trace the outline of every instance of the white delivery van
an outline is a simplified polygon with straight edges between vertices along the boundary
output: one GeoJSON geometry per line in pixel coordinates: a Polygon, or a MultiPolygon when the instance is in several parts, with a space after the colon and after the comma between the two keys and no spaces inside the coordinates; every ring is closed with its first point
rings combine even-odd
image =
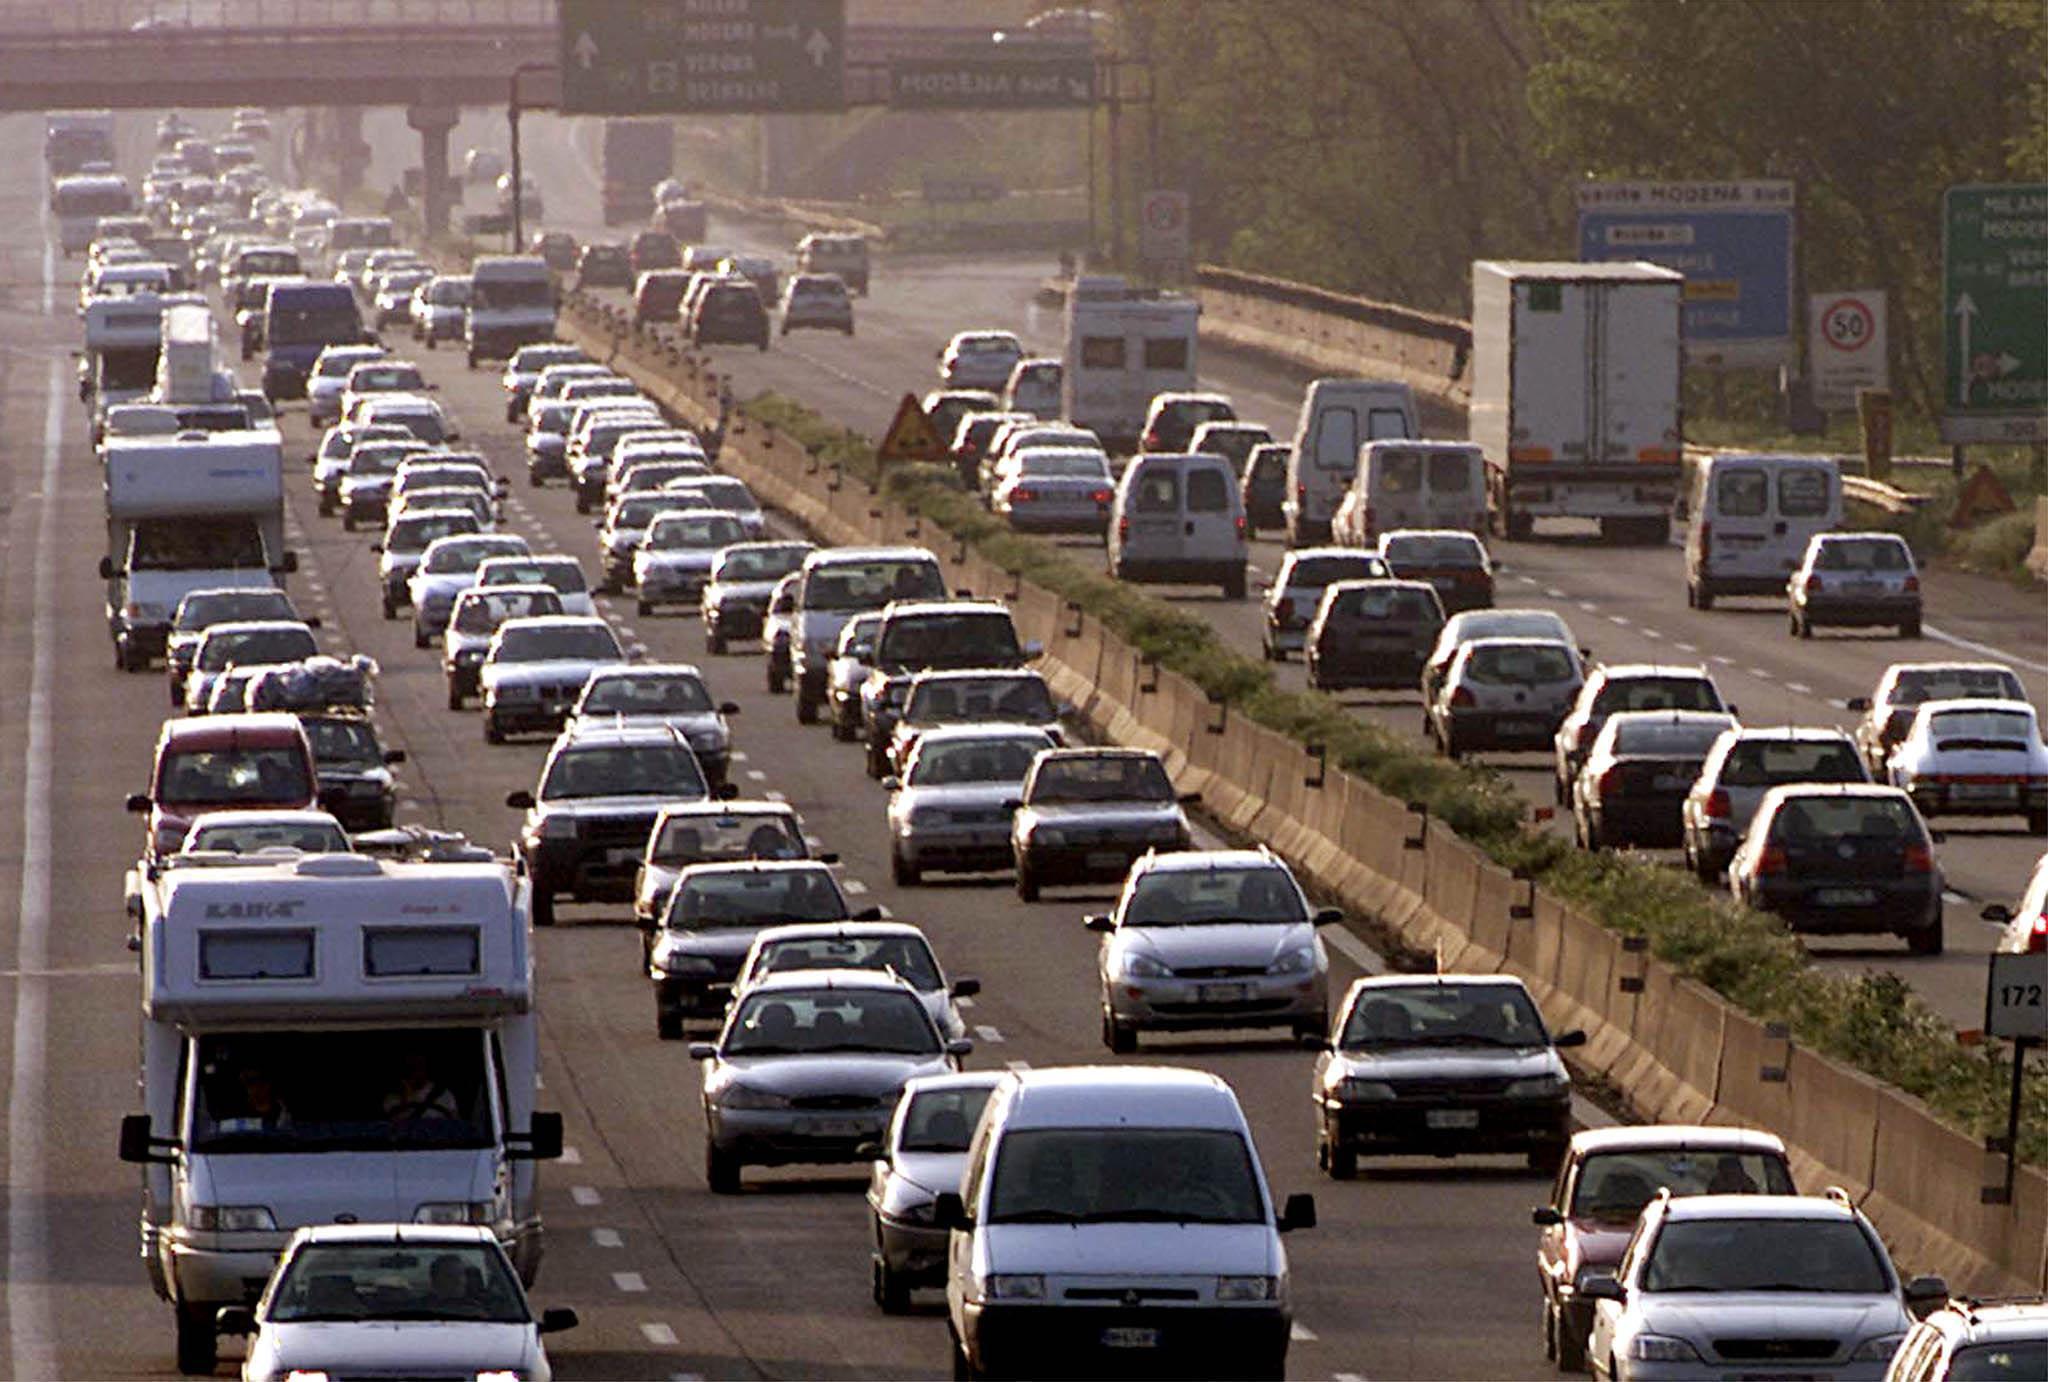
{"type": "Polygon", "coordinates": [[[483,359],[507,359],[521,346],[553,340],[556,326],[557,294],[551,270],[539,256],[483,256],[472,265],[469,305],[465,328],[467,363],[473,370],[483,359]]]}
{"type": "Polygon", "coordinates": [[[1320,378],[1309,384],[1298,418],[1282,508],[1289,546],[1329,541],[1336,512],[1358,469],[1361,450],[1370,440],[1419,438],[1419,415],[1412,390],[1404,382],[1355,378],[1320,378]]]}
{"type": "Polygon", "coordinates": [[[1843,526],[1843,493],[1839,467],[1832,458],[1810,455],[1723,454],[1706,457],[1697,467],[1690,504],[1691,522],[1686,544],[1687,604],[1705,610],[1722,595],[1782,595],[1788,578],[1800,565],[1811,537],[1843,526]]]}
{"type": "Polygon", "coordinates": [[[991,1095],[969,1144],[959,1190],[939,1193],[933,1206],[937,1226],[949,1230],[946,1295],[955,1376],[1125,1376],[1137,1360],[1148,1374],[1281,1377],[1293,1322],[1283,1233],[1315,1225],[1313,1197],[1294,1194],[1276,1208],[1246,1121],[1231,1088],[1215,1075],[1183,1068],[1110,1066],[1029,1070],[1008,1074],[991,1095]]]}
{"type": "Polygon", "coordinates": [[[1131,288],[1119,275],[1085,275],[1075,279],[1066,304],[1062,410],[1065,421],[1094,432],[1112,457],[1136,452],[1151,401],[1156,394],[1195,389],[1199,303],[1186,295],[1131,288]]]}
{"type": "Polygon", "coordinates": [[[1113,578],[1140,583],[1219,584],[1228,600],[1244,598],[1249,550],[1245,512],[1237,479],[1227,459],[1206,453],[1188,454],[1144,454],[1133,458],[1120,478],[1112,507],[1108,538],[1108,567],[1113,578]]]}
{"type": "Polygon", "coordinates": [[[1431,441],[1372,441],[1362,448],[1354,481],[1333,519],[1333,540],[1341,546],[1374,547],[1382,533],[1402,529],[1452,529],[1484,534],[1488,517],[1483,453],[1472,443],[1431,441]]]}
{"type": "Polygon", "coordinates": [[[213,1372],[218,1309],[254,1303],[295,1228],[340,1222],[489,1226],[530,1285],[543,1250],[534,1161],[561,1155],[561,1116],[535,1110],[538,1033],[526,890],[501,863],[398,863],[355,854],[294,855],[263,862],[205,853],[132,874],[127,895],[141,957],[141,1095],[145,1110],[121,1120],[120,1157],[143,1167],[142,1255],[156,1292],[176,1309],[178,1366],[184,1372],[213,1372]]]}

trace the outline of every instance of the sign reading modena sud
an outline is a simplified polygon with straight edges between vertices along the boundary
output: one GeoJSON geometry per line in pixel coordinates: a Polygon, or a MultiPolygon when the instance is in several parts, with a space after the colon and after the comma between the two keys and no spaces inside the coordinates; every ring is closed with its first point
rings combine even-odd
{"type": "Polygon", "coordinates": [[[846,106],[844,71],[845,0],[559,0],[562,112],[570,114],[649,114],[841,110],[846,106]]]}
{"type": "Polygon", "coordinates": [[[1607,182],[1582,184],[1578,189],[1580,261],[1648,261],[1685,273],[1681,328],[1688,360],[1699,365],[1774,366],[1790,360],[1793,341],[1793,213],[1796,187],[1790,180],[1745,180],[1725,182],[1607,182]]]}
{"type": "Polygon", "coordinates": [[[1810,295],[1808,314],[1809,345],[1808,357],[1815,404],[1825,409],[1854,408],[1858,390],[1888,388],[1888,348],[1884,292],[1877,289],[1810,295]]]}
{"type": "Polygon", "coordinates": [[[962,108],[995,109],[1087,106],[1094,101],[1094,62],[1091,57],[970,57],[929,59],[894,58],[890,63],[890,106],[900,108],[962,108]]]}
{"type": "Polygon", "coordinates": [[[1942,435],[1949,443],[2048,441],[2048,184],[1958,186],[1947,189],[1944,198],[1943,249],[1945,400],[1942,435]]]}

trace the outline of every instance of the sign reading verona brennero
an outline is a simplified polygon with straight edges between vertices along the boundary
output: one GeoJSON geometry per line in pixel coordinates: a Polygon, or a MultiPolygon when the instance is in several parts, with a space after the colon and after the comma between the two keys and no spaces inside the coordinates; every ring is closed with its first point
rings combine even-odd
{"type": "Polygon", "coordinates": [[[845,0],[559,0],[562,112],[625,115],[842,110],[846,106],[844,71],[845,0]]]}

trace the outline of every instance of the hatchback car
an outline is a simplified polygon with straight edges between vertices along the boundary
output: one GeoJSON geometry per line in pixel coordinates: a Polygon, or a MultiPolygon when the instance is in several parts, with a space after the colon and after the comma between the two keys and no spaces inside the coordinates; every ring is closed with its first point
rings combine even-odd
{"type": "Polygon", "coordinates": [[[1552,610],[1498,607],[1481,610],[1467,610],[1449,616],[1422,671],[1421,690],[1425,706],[1434,700],[1441,691],[1443,680],[1463,643],[1474,639],[1499,637],[1555,641],[1576,648],[1582,671],[1592,655],[1589,650],[1578,645],[1569,624],[1552,610]]]}
{"type": "Polygon", "coordinates": [[[576,263],[577,287],[580,292],[602,287],[626,289],[632,286],[634,269],[626,247],[614,243],[584,244],[578,255],[576,263]]]}
{"type": "MultiPolygon", "coordinates": [[[[852,741],[860,738],[863,726],[860,691],[871,672],[875,638],[883,617],[878,611],[855,615],[840,631],[828,662],[824,700],[834,739],[852,741]]],[[[773,685],[774,675],[771,667],[771,691],[779,689],[773,685]]],[[[764,623],[764,644],[769,637],[764,623]]],[[[793,575],[784,582],[795,582],[793,575]]]]}
{"type": "Polygon", "coordinates": [[[735,542],[716,553],[700,598],[700,612],[707,652],[713,656],[723,655],[731,641],[758,638],[772,593],[778,581],[800,568],[805,557],[816,548],[811,543],[799,541],[735,542]]]}
{"type": "Polygon", "coordinates": [[[1262,425],[1248,422],[1215,420],[1199,424],[1191,434],[1187,450],[1222,456],[1231,463],[1234,472],[1241,478],[1246,474],[1251,455],[1259,446],[1275,444],[1270,431],[1262,425]]]}
{"type": "Polygon", "coordinates": [[[567,554],[551,553],[510,557],[491,557],[476,568],[474,582],[477,586],[488,587],[511,584],[542,584],[554,590],[562,603],[564,613],[584,617],[596,617],[597,610],[584,572],[578,559],[567,554]]]}
{"type": "Polygon", "coordinates": [[[1132,868],[1113,912],[1084,918],[1086,928],[1103,936],[1098,951],[1102,1037],[1111,1054],[1128,1055],[1137,1049],[1139,1032],[1287,1027],[1298,1040],[1319,1041],[1327,1030],[1327,955],[1315,929],[1343,919],[1335,909],[1313,910],[1286,864],[1268,850],[1184,851],[1141,858],[1132,868]]]}
{"type": "Polygon", "coordinates": [[[364,712],[350,707],[298,712],[314,756],[320,805],[351,831],[388,830],[394,818],[397,783],[390,768],[406,762],[406,751],[383,749],[375,722],[364,712]]]}
{"type": "Polygon", "coordinates": [[[1737,708],[1724,702],[1714,681],[1704,668],[1645,664],[1621,664],[1594,668],[1553,740],[1555,800],[1560,805],[1571,804],[1574,781],[1609,715],[1619,712],[1641,710],[1694,711],[1737,713],[1737,708]]]}
{"type": "Polygon", "coordinates": [[[556,730],[566,719],[591,672],[628,661],[610,625],[602,618],[555,616],[506,619],[495,632],[479,670],[479,690],[483,704],[483,735],[486,743],[497,745],[514,733],[556,730]]]}
{"type": "Polygon", "coordinates": [[[1452,760],[1481,749],[1539,751],[1548,749],[1560,724],[1578,695],[1584,675],[1577,651],[1569,643],[1553,639],[1485,637],[1462,642],[1442,680],[1439,692],[1424,704],[1429,735],[1452,760]]]}
{"type": "Polygon", "coordinates": [[[301,853],[351,852],[350,841],[339,820],[325,810],[220,810],[201,814],[193,822],[178,852],[182,854],[213,852],[252,854],[268,851],[295,851],[301,853]]]}
{"type": "Polygon", "coordinates": [[[699,604],[717,554],[748,535],[739,518],[727,511],[693,506],[661,511],[648,526],[633,555],[632,568],[637,612],[645,618],[664,605],[699,604]]]}
{"type": "Polygon", "coordinates": [[[1241,490],[1249,532],[1255,536],[1261,530],[1276,530],[1285,526],[1286,477],[1291,448],[1282,442],[1254,446],[1244,468],[1241,490]]]}
{"type": "Polygon", "coordinates": [[[1747,831],[1765,792],[1774,786],[1810,782],[1861,783],[1871,781],[1849,737],[1837,728],[1732,728],[1716,740],[1682,806],[1682,823],[1687,866],[1709,885],[1724,880],[1727,865],[1747,831]]]}
{"type": "Polygon", "coordinates": [[[1308,683],[1315,690],[1343,690],[1357,688],[1404,689],[1415,686],[1445,619],[1436,589],[1426,582],[1379,579],[1338,581],[1326,587],[1303,639],[1308,683]]]}
{"type": "Polygon", "coordinates": [[[1736,726],[1733,717],[1723,712],[1635,711],[1615,714],[1606,721],[1574,783],[1573,813],[1576,839],[1582,848],[1593,850],[1624,847],[1669,848],[1683,843],[1682,806],[1710,749],[1724,732],[1736,726]]]}
{"type": "Polygon", "coordinates": [[[437,538],[423,550],[416,566],[408,578],[406,603],[412,607],[414,647],[427,648],[444,633],[456,594],[471,585],[481,564],[490,558],[526,556],[531,552],[526,538],[512,533],[469,533],[437,538]]]}
{"type": "Polygon", "coordinates": [[[1980,1301],[1954,1299],[1921,1319],[1894,1356],[1886,1382],[1967,1382],[1971,1379],[2024,1379],[2048,1376],[2048,1298],[2035,1297],[1980,1301]]]}
{"type": "MultiPolygon", "coordinates": [[[[1228,395],[1210,392],[1166,392],[1155,395],[1149,405],[1141,436],[1141,450],[1147,453],[1178,453],[1186,451],[1196,429],[1206,423],[1237,421],[1237,413],[1228,395]]],[[[1233,479],[1238,477],[1238,469],[1233,467],[1233,479]]]]}
{"type": "Polygon", "coordinates": [[[718,343],[752,345],[764,352],[770,347],[770,327],[768,313],[755,286],[749,280],[723,279],[707,288],[693,306],[687,326],[692,344],[701,347],[718,343]]]}
{"type": "Polygon", "coordinates": [[[1490,607],[1494,599],[1494,579],[1490,559],[1482,541],[1472,533],[1447,529],[1397,530],[1382,534],[1377,550],[1394,576],[1426,582],[1435,588],[1447,613],[1490,607]]]}
{"type": "Polygon", "coordinates": [[[1371,580],[1387,578],[1391,573],[1376,553],[1336,547],[1308,547],[1291,549],[1282,556],[1279,568],[1262,601],[1262,654],[1271,661],[1285,661],[1290,652],[1301,651],[1310,622],[1319,607],[1324,588],[1339,580],[1371,580]]]}
{"type": "Polygon", "coordinates": [[[797,274],[790,278],[784,290],[780,304],[780,333],[784,335],[795,329],[819,329],[839,331],[848,336],[855,335],[855,326],[851,297],[844,281],[831,274],[797,274]]]}
{"type": "Polygon", "coordinates": [[[1036,902],[1043,885],[1122,880],[1134,861],[1153,851],[1185,850],[1193,838],[1183,807],[1200,800],[1197,794],[1178,795],[1158,755],[1147,750],[1102,748],[1054,749],[1038,755],[1027,778],[1010,830],[1018,893],[1023,902],[1036,902]]]}
{"type": "Polygon", "coordinates": [[[1887,762],[1887,780],[1908,792],[1922,815],[2023,816],[2032,835],[2048,835],[2048,747],[2043,744],[2035,710],[2029,703],[2001,700],[1958,699],[1924,702],[1918,707],[1911,727],[1887,762]]]}
{"type": "Polygon", "coordinates": [[[472,586],[458,593],[443,638],[442,662],[448,710],[462,710],[469,698],[478,694],[480,670],[493,635],[508,619],[565,613],[559,597],[551,587],[535,583],[521,585],[499,584],[488,587],[472,586]]]}
{"type": "Polygon", "coordinates": [[[301,620],[285,591],[266,586],[216,587],[187,592],[180,600],[172,619],[166,649],[170,702],[174,707],[184,704],[184,684],[207,630],[217,623],[285,621],[319,628],[318,620],[301,620]]]}
{"type": "Polygon", "coordinates": [[[944,1285],[951,1230],[936,1226],[932,1210],[938,1195],[959,1187],[969,1141],[1002,1071],[923,1076],[907,1081],[876,1153],[866,1198],[874,1247],[871,1260],[871,1290],[876,1305],[889,1315],[908,1312],[912,1288],[944,1285]]]}
{"type": "Polygon", "coordinates": [[[1800,784],[1770,788],[1727,870],[1731,890],[1744,904],[1778,915],[1792,931],[1819,934],[1892,934],[1902,937],[1915,955],[1937,955],[1943,950],[1943,878],[1932,848],[1937,841],[1905,792],[1889,786],[1800,784]]]}
{"type": "MultiPolygon", "coordinates": [[[[634,916],[643,934],[642,966],[650,960],[655,933],[681,871],[696,864],[740,862],[754,860],[799,860],[813,857],[802,819],[789,803],[762,799],[725,799],[713,801],[671,804],[663,808],[649,834],[634,886],[634,916]]],[[[824,864],[838,861],[835,853],[815,856],[824,864]]]]}
{"type": "Polygon", "coordinates": [[[319,648],[311,624],[300,620],[259,619],[215,622],[206,629],[197,646],[184,684],[185,708],[189,714],[205,714],[215,681],[232,666],[297,662],[318,654],[319,648]]]}
{"type": "Polygon", "coordinates": [[[1822,533],[1811,538],[1801,563],[1788,582],[1790,631],[1795,637],[1810,638],[1816,626],[1896,626],[1900,638],[1918,638],[1921,632],[1922,600],[1917,568],[1911,549],[1902,537],[1887,533],[1822,533]]]}

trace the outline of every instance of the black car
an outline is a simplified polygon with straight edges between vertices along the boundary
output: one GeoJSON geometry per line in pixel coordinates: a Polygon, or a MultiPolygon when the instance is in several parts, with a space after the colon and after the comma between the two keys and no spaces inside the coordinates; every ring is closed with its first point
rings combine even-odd
{"type": "Polygon", "coordinates": [[[580,251],[575,237],[567,231],[543,231],[532,238],[530,252],[541,257],[550,269],[557,273],[565,273],[577,270],[580,251]]]}
{"type": "Polygon", "coordinates": [[[1573,808],[1577,841],[1587,849],[1623,847],[1674,848],[1683,844],[1683,806],[1717,738],[1736,723],[1728,713],[1688,711],[1631,711],[1609,717],[1575,781],[1573,808]]]}
{"type": "Polygon", "coordinates": [[[1241,484],[1241,491],[1249,532],[1254,535],[1258,530],[1284,528],[1283,504],[1286,496],[1287,472],[1290,448],[1281,442],[1255,446],[1247,460],[1241,484]]]}
{"type": "Polygon", "coordinates": [[[633,285],[634,277],[630,256],[625,248],[616,244],[603,243],[586,245],[578,257],[576,266],[578,290],[600,287],[629,288],[633,285]]]}
{"type": "Polygon", "coordinates": [[[769,318],[758,291],[750,281],[722,281],[711,286],[704,293],[691,314],[690,329],[693,343],[700,346],[721,343],[757,346],[763,352],[769,348],[770,334],[769,318]]]}
{"type": "Polygon", "coordinates": [[[1939,841],[1902,789],[1858,784],[1776,786],[1767,794],[1730,868],[1731,885],[1742,902],[1781,917],[1793,931],[1821,934],[1894,934],[1903,938],[1914,955],[1939,955],[1943,948],[1943,878],[1932,848],[1939,841]]]}
{"type": "Polygon", "coordinates": [[[1403,689],[1414,688],[1446,618],[1435,588],[1424,582],[1378,579],[1342,581],[1329,585],[1306,634],[1305,649],[1309,685],[1314,689],[1335,690],[1356,688],[1403,689]]]}
{"type": "Polygon", "coordinates": [[[385,750],[379,741],[374,724],[361,712],[300,713],[315,759],[319,805],[351,832],[389,829],[394,822],[395,782],[389,768],[406,760],[403,750],[385,750]]]}

